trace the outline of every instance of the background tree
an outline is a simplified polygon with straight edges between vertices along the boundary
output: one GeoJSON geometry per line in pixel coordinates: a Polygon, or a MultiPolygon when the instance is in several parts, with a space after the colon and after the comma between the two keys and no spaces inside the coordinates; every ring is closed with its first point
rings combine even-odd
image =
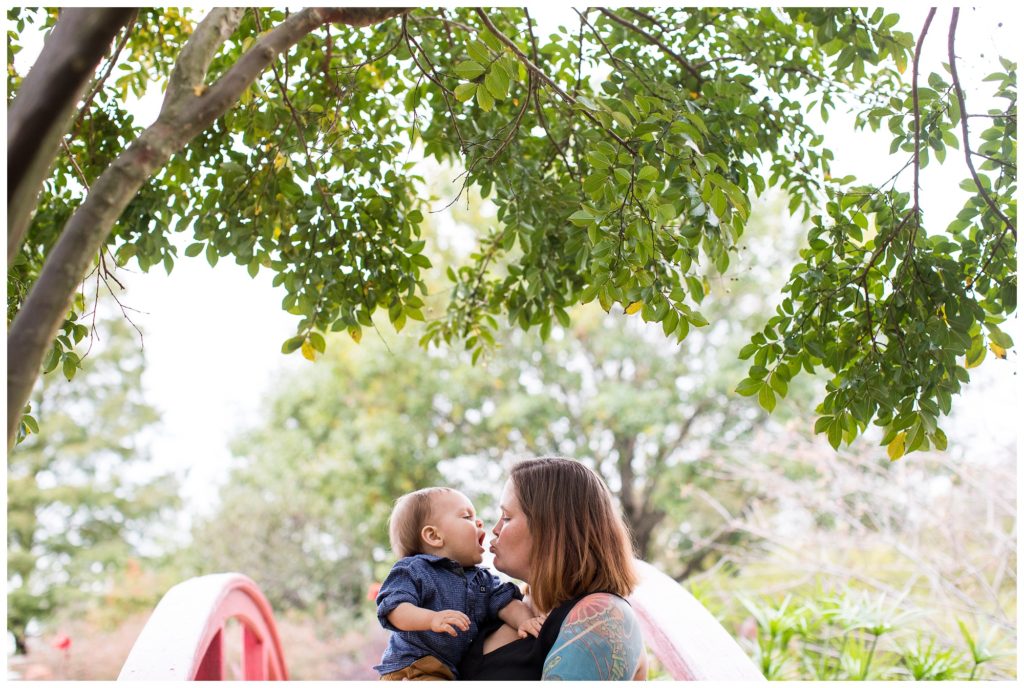
{"type": "Polygon", "coordinates": [[[455,440],[443,427],[444,411],[438,401],[454,383],[442,372],[451,367],[444,357],[428,354],[403,338],[388,351],[378,342],[336,347],[299,379],[282,380],[281,391],[270,403],[265,421],[239,438],[232,449],[240,458],[222,492],[220,510],[198,523],[192,532],[202,571],[244,569],[280,608],[336,610],[360,606],[375,575],[374,562],[387,558],[386,522],[395,498],[405,492],[442,481],[437,464],[452,454],[455,440]]]}
{"type": "MultiPolygon", "coordinates": [[[[557,325],[547,343],[531,332],[502,335],[485,363],[469,366],[470,354],[447,347],[427,352],[402,339],[390,344],[377,335],[355,347],[342,341],[319,359],[315,369],[288,380],[270,406],[266,419],[233,446],[240,459],[222,492],[219,510],[194,528],[195,542],[206,570],[229,568],[253,572],[274,599],[289,608],[310,609],[321,599],[331,608],[357,602],[376,572],[369,562],[388,560],[385,522],[394,498],[413,488],[441,481],[459,486],[487,508],[503,464],[511,457],[555,453],[578,457],[603,473],[623,507],[640,554],[682,578],[712,563],[711,543],[742,538],[738,529],[717,531],[718,514],[696,514],[708,508],[700,498],[680,494],[680,485],[715,488],[707,456],[745,437],[767,419],[761,410],[732,392],[743,366],[733,355],[749,321],[763,316],[762,294],[774,291],[783,280],[780,258],[795,252],[799,226],[781,221],[784,209],[776,202],[774,215],[780,222],[752,246],[749,264],[707,284],[709,312],[731,314],[681,343],[667,343],[657,328],[589,306],[574,312],[572,326],[557,325]],[[685,520],[696,525],[686,538],[678,538],[678,526],[685,520]]],[[[753,493],[748,487],[729,497],[717,489],[718,498],[742,506],[753,493]]],[[[444,232],[424,234],[429,244],[442,244],[444,232]]],[[[426,278],[444,274],[446,265],[439,265],[426,278]]],[[[481,221],[482,215],[462,217],[455,219],[481,221]]]]}
{"type": "Polygon", "coordinates": [[[176,479],[169,475],[153,476],[147,462],[145,435],[158,418],[155,410],[144,402],[141,389],[144,359],[126,323],[116,320],[108,323],[102,349],[81,361],[82,384],[70,385],[55,372],[44,376],[33,399],[33,410],[46,425],[45,436],[33,433],[8,456],[7,491],[8,630],[14,636],[17,653],[24,653],[28,625],[43,621],[60,606],[67,606],[103,591],[105,582],[132,557],[139,558],[161,538],[153,526],[171,518],[178,503],[176,479]]]}
{"type": "MultiPolygon", "coordinates": [[[[32,383],[68,311],[78,282],[107,247],[120,260],[171,268],[177,253],[168,236],[190,228],[196,240],[184,252],[215,261],[229,255],[255,272],[270,267],[287,291],[283,306],[301,319],[285,350],[323,350],[325,331],[347,330],[357,339],[379,307],[397,328],[423,315],[421,208],[406,152],[419,140],[429,156],[464,163],[466,178],[497,204],[499,224],[483,234],[473,265],[454,273],[448,316],[430,326],[428,341],[463,339],[479,350],[493,338],[498,314],[545,337],[573,304],[594,302],[636,310],[679,339],[706,320],[697,310],[703,276],[727,268],[750,213],[750,199],[770,185],[787,190],[795,209],[815,218],[806,253],[793,272],[779,313],[742,353],[754,360],[742,389],[770,410],[800,370],[826,369],[831,375],[818,426],[837,447],[877,421],[894,455],[945,440],[936,422],[968,375],[958,356],[973,365],[989,343],[1003,353],[1013,343],[998,325],[1015,307],[1015,65],[1007,61],[993,84],[1005,107],[984,114],[968,109],[956,71],[956,9],[948,33],[950,74],[918,79],[918,57],[932,14],[917,43],[882,9],[667,8],[580,13],[580,26],[544,38],[526,10],[319,8],[296,12],[216,9],[195,26],[178,12],[143,11],[121,38],[80,118],[105,145],[94,145],[87,127],[68,136],[25,238],[9,230],[9,293],[14,295],[8,343],[8,441],[13,442],[32,383]],[[827,114],[839,106],[861,108],[864,126],[887,125],[909,157],[913,183],[860,185],[830,170],[831,150],[803,117],[808,106],[827,114]],[[918,196],[919,168],[956,143],[966,153],[972,198],[950,228],[925,227],[918,196]],[[151,81],[166,88],[162,113],[145,131],[131,123],[123,102],[129,88],[141,93],[151,81]],[[967,127],[976,114],[988,123],[980,144],[967,127]],[[128,75],[106,79],[123,54],[128,75]],[[507,272],[491,269],[500,254],[512,257],[507,272]],[[90,191],[85,197],[69,192],[71,178],[90,191]],[[909,85],[898,77],[913,62],[909,85]]],[[[52,41],[37,61],[43,68],[55,59],[52,41]]],[[[11,11],[16,28],[26,11],[11,11]]],[[[16,73],[9,92],[20,98],[16,73]]],[[[18,30],[7,34],[14,53],[18,30]]]]}

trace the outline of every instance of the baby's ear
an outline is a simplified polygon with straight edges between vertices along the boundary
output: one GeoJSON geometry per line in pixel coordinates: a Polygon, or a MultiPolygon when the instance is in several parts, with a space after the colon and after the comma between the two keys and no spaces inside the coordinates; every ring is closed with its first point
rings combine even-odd
{"type": "Polygon", "coordinates": [[[443,537],[434,525],[426,525],[421,530],[421,538],[425,544],[431,547],[443,547],[444,543],[443,537]]]}

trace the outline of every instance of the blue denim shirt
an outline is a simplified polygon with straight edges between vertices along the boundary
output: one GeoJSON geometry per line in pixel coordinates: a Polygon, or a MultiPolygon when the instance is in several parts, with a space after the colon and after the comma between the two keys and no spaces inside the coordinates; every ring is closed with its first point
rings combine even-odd
{"type": "Polygon", "coordinates": [[[394,565],[381,587],[376,599],[378,618],[383,627],[392,632],[380,664],[373,669],[384,674],[403,669],[424,656],[434,656],[458,676],[456,667],[487,618],[497,616],[498,612],[514,599],[523,599],[520,591],[513,583],[504,583],[488,569],[475,566],[466,568],[450,559],[424,553],[401,559],[394,565]],[[456,628],[457,636],[429,631],[400,631],[388,622],[387,615],[403,602],[435,611],[450,609],[464,612],[470,618],[470,629],[464,632],[456,628]]]}

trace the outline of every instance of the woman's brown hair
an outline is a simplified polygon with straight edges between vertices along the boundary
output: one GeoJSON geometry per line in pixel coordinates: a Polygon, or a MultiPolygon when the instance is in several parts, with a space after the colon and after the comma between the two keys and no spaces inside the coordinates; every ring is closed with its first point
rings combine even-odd
{"type": "Polygon", "coordinates": [[[631,593],[638,581],[629,533],[613,502],[611,493],[599,476],[578,461],[559,457],[544,457],[520,462],[513,466],[510,475],[520,506],[526,517],[532,540],[530,588],[534,603],[543,613],[579,595],[596,592],[609,592],[624,597],[631,593]]]}

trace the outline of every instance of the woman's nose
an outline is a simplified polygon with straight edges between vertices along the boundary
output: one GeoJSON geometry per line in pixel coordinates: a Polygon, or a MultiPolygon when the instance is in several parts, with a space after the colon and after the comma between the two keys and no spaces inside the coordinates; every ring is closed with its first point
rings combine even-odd
{"type": "Polygon", "coordinates": [[[499,536],[501,528],[501,523],[502,523],[501,519],[499,519],[492,530],[492,534],[495,536],[499,536]]]}

